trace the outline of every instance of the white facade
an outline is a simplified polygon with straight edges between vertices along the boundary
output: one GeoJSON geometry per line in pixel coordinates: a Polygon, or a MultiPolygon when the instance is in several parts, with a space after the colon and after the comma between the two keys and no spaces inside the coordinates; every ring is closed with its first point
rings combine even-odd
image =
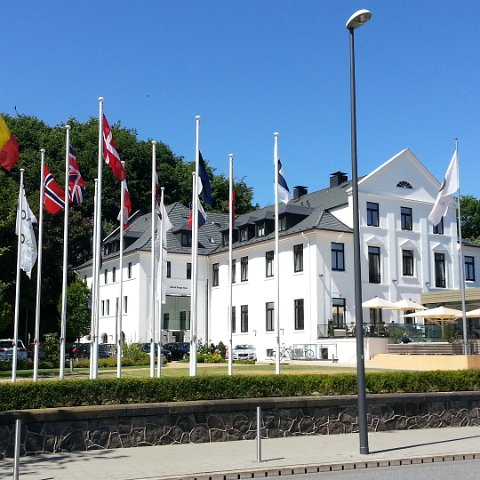
{"type": "MultiPolygon", "coordinates": [[[[427,219],[441,185],[408,149],[399,153],[359,181],[359,198],[363,300],[377,296],[392,301],[410,299],[419,302],[422,292],[460,288],[459,271],[460,260],[454,208],[450,208],[443,222],[443,233],[436,233],[427,219]],[[376,261],[380,271],[371,271],[376,261]]],[[[293,345],[308,345],[317,355],[346,359],[352,352],[343,345],[349,340],[335,338],[337,334],[344,336],[355,324],[351,185],[342,176],[340,184],[318,192],[306,193],[291,202],[293,209],[284,213],[290,224],[279,236],[280,327],[281,343],[289,347],[293,345]],[[300,250],[304,266],[299,269],[300,250]],[[297,254],[296,269],[294,250],[297,254]]],[[[275,276],[267,276],[266,253],[274,250],[270,207],[238,217],[238,230],[243,240],[234,242],[235,280],[232,287],[232,303],[235,310],[235,329],[233,345],[245,343],[256,346],[259,361],[266,359],[268,351],[276,347],[276,335],[267,304],[275,301],[275,276]],[[242,258],[248,258],[248,276],[242,280],[242,258]]],[[[203,342],[228,343],[230,291],[227,244],[221,242],[221,231],[225,234],[228,216],[215,214],[217,235],[207,236],[210,250],[199,256],[198,282],[198,336],[203,342]]],[[[123,331],[127,341],[150,341],[150,255],[146,248],[145,234],[124,253],[124,293],[128,306],[123,318],[123,331]],[[131,279],[127,274],[131,262],[131,279]]],[[[162,308],[163,340],[190,340],[189,323],[191,281],[187,277],[187,263],[191,262],[190,249],[171,247],[176,240],[173,236],[169,238],[170,277],[166,281],[167,303],[162,308]],[[179,323],[180,309],[184,319],[187,314],[187,322],[179,323]],[[171,315],[166,322],[165,313],[171,315]]],[[[119,288],[119,276],[117,271],[115,283],[111,279],[113,266],[118,266],[118,255],[104,260],[102,270],[108,269],[106,285],[103,272],[101,278],[100,301],[110,303],[110,311],[100,311],[100,339],[113,343],[116,337],[115,324],[115,304],[119,288]]],[[[385,324],[404,321],[399,312],[383,310],[381,321],[385,324]]],[[[474,259],[470,272],[477,267],[480,250],[472,245],[464,247],[464,255],[474,259]]],[[[379,322],[378,313],[363,309],[364,324],[379,322]]],[[[477,275],[467,281],[467,287],[478,287],[477,275]]],[[[80,275],[90,275],[87,265],[79,269],[80,275]]],[[[169,212],[170,219],[179,208],[177,203],[169,212]]],[[[373,341],[368,348],[378,350],[373,341]]]]}

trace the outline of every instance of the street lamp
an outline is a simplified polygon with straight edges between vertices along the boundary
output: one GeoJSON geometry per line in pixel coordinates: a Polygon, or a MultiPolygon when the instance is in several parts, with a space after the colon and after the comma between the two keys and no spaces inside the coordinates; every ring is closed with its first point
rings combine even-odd
{"type": "Polygon", "coordinates": [[[356,347],[357,369],[358,401],[358,417],[360,444],[360,454],[369,454],[368,437],[367,410],[365,378],[364,349],[364,335],[363,326],[361,268],[359,217],[358,192],[357,157],[356,119],[355,55],[354,50],[354,31],[369,21],[372,15],[368,10],[358,10],[348,20],[346,26],[350,34],[350,87],[351,109],[351,147],[353,214],[354,267],[355,303],[356,325],[356,347]]]}

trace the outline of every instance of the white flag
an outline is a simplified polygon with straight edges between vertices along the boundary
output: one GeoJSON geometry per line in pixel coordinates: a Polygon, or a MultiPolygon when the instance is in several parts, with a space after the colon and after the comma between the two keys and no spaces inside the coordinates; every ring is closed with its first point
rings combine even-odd
{"type": "Polygon", "coordinates": [[[158,263],[157,276],[157,298],[161,298],[162,304],[166,304],[166,291],[165,287],[167,275],[167,234],[168,230],[172,229],[173,225],[169,219],[164,204],[160,203],[160,219],[162,228],[157,228],[157,237],[155,241],[155,250],[160,251],[160,230],[162,230],[161,249],[162,247],[162,264],[158,263]]]}
{"type": "Polygon", "coordinates": [[[438,225],[443,217],[446,215],[450,201],[450,196],[459,190],[459,176],[458,159],[457,148],[455,150],[448,168],[443,182],[438,193],[435,203],[427,219],[434,225],[438,225]]]}
{"type": "Polygon", "coordinates": [[[32,224],[36,222],[36,218],[30,208],[27,201],[24,188],[22,187],[21,199],[17,208],[16,229],[15,234],[21,236],[20,263],[20,268],[25,271],[28,277],[31,278],[31,272],[36,261],[37,257],[37,246],[34,232],[32,224]]]}

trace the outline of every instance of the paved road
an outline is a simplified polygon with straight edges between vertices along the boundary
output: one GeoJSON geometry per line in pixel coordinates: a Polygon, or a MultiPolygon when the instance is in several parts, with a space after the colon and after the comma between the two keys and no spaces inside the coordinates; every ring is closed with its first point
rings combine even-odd
{"type": "MultiPolygon", "coordinates": [[[[196,480],[225,480],[243,478],[254,478],[347,470],[369,470],[376,469],[385,471],[383,467],[414,464],[424,462],[441,464],[448,462],[480,459],[480,427],[449,428],[384,432],[369,434],[370,455],[359,454],[358,434],[296,437],[262,440],[262,462],[257,462],[256,441],[242,441],[219,443],[172,445],[43,455],[21,458],[20,471],[22,480],[138,480],[142,479],[157,480],[173,479],[196,480]]],[[[0,460],[0,478],[11,478],[13,469],[11,459],[0,460]]]]}

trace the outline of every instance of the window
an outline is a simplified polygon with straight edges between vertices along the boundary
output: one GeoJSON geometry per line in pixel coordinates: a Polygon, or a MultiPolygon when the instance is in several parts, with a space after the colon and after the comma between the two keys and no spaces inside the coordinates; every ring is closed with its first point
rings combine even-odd
{"type": "Polygon", "coordinates": [[[132,277],[132,262],[129,262],[128,264],[127,275],[128,279],[131,279],[132,277]]]}
{"type": "Polygon", "coordinates": [[[105,316],[105,302],[103,299],[101,302],[101,308],[102,316],[105,316]]]}
{"type": "Polygon", "coordinates": [[[440,220],[439,224],[433,226],[433,234],[444,234],[444,221],[442,216],[441,222],[440,220]]]}
{"type": "Polygon", "coordinates": [[[344,244],[340,243],[332,242],[331,244],[332,266],[332,270],[339,271],[345,271],[344,254],[344,244]]]}
{"type": "Polygon", "coordinates": [[[167,261],[167,267],[166,276],[167,278],[171,278],[171,262],[169,261],[167,261]]]}
{"type": "Polygon", "coordinates": [[[345,298],[332,298],[332,313],[333,327],[342,329],[346,327],[345,312],[346,311],[345,306],[345,298]]]}
{"type": "Polygon", "coordinates": [[[273,331],[274,329],[274,302],[267,302],[266,305],[266,331],[273,331]]]}
{"type": "Polygon", "coordinates": [[[403,276],[413,276],[414,274],[414,258],[413,251],[411,250],[402,250],[402,272],[403,276]]]}
{"type": "Polygon", "coordinates": [[[439,288],[446,288],[445,265],[445,255],[442,253],[434,253],[435,275],[435,286],[439,288]]]}
{"type": "Polygon", "coordinates": [[[188,311],[180,311],[180,330],[189,330],[190,328],[190,312],[188,311]]]}
{"type": "Polygon", "coordinates": [[[126,296],[124,296],[124,313],[127,314],[128,310],[128,297],[126,296]]]}
{"type": "Polygon", "coordinates": [[[248,305],[242,305],[241,308],[241,332],[248,332],[248,305]]]}
{"type": "Polygon", "coordinates": [[[115,282],[116,280],[116,267],[113,267],[112,270],[112,282],[115,282]]]}
{"type": "Polygon", "coordinates": [[[265,256],[266,262],[266,277],[273,277],[274,273],[274,252],[272,251],[268,251],[265,256]]]}
{"type": "Polygon", "coordinates": [[[191,234],[188,232],[181,232],[181,246],[182,246],[186,247],[191,246],[191,234]]]}
{"type": "Polygon", "coordinates": [[[241,281],[248,281],[248,256],[241,258],[241,281]]]}
{"type": "Polygon", "coordinates": [[[465,280],[468,281],[475,281],[475,272],[474,257],[472,256],[466,256],[464,257],[465,263],[465,280]]]}
{"type": "Polygon", "coordinates": [[[367,202],[367,225],[369,226],[373,226],[378,227],[379,225],[379,203],[367,202]]]}
{"type": "Polygon", "coordinates": [[[232,328],[232,333],[236,333],[236,307],[234,306],[232,306],[231,316],[232,328]]]}
{"type": "Polygon", "coordinates": [[[214,286],[218,286],[219,284],[219,263],[216,263],[212,265],[212,285],[214,286]]]}
{"type": "Polygon", "coordinates": [[[239,230],[240,234],[240,241],[243,242],[248,240],[248,227],[244,227],[239,230]]]}
{"type": "Polygon", "coordinates": [[[265,223],[263,222],[256,225],[256,236],[259,237],[264,237],[265,235],[265,223]]]}
{"type": "Polygon", "coordinates": [[[108,282],[108,269],[105,269],[104,272],[104,283],[107,284],[108,282]]]}
{"type": "Polygon", "coordinates": [[[286,215],[282,215],[284,216],[279,217],[278,221],[279,223],[279,231],[283,231],[287,230],[287,219],[286,215]]]}
{"type": "Polygon", "coordinates": [[[293,249],[294,255],[294,272],[302,272],[303,270],[303,244],[297,244],[299,245],[294,245],[293,249]]]}
{"type": "Polygon", "coordinates": [[[412,218],[412,209],[408,207],[401,207],[401,229],[404,230],[412,230],[412,223],[413,225],[412,218]]]}
{"type": "Polygon", "coordinates": [[[186,277],[187,279],[191,279],[191,268],[192,264],[191,263],[187,263],[186,266],[186,277]]]}
{"type": "Polygon", "coordinates": [[[412,189],[412,185],[407,181],[403,180],[397,183],[397,187],[399,188],[412,189]]]}
{"type": "Polygon", "coordinates": [[[162,329],[167,330],[169,329],[169,313],[164,313],[163,316],[162,329]]]}
{"type": "Polygon", "coordinates": [[[224,246],[228,246],[229,244],[229,232],[227,231],[222,233],[222,243],[224,246]]]}
{"type": "Polygon", "coordinates": [[[368,249],[369,271],[369,283],[381,283],[380,266],[380,247],[369,246],[368,249]]]}
{"type": "Polygon", "coordinates": [[[383,310],[379,309],[369,308],[370,314],[370,324],[373,325],[377,325],[383,323],[382,316],[382,311],[383,310]]]}
{"type": "Polygon", "coordinates": [[[236,283],[236,260],[234,259],[232,260],[231,271],[231,281],[232,283],[236,283]]]}
{"type": "Polygon", "coordinates": [[[294,310],[295,326],[295,330],[304,330],[304,299],[297,299],[295,300],[294,301],[294,310]]]}
{"type": "Polygon", "coordinates": [[[106,314],[107,316],[110,315],[110,302],[108,298],[106,301],[106,314]]]}

